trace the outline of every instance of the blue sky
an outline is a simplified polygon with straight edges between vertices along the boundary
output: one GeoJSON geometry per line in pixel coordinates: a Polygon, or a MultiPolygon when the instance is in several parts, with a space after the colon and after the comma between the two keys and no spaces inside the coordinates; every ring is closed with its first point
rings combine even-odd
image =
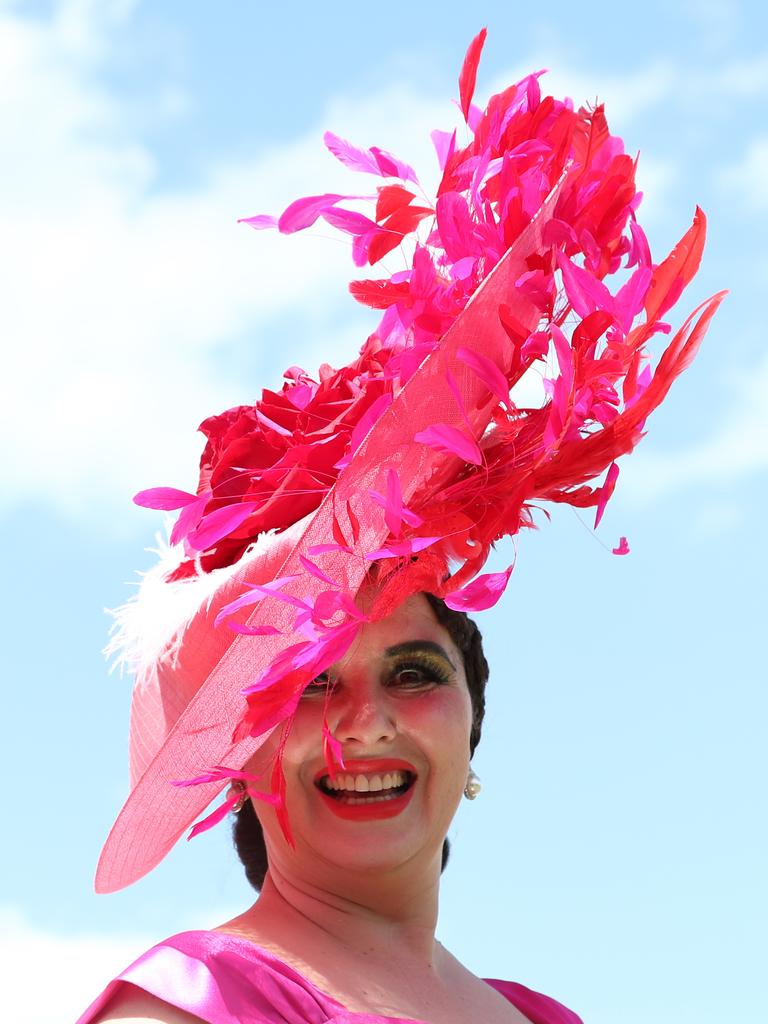
{"type": "Polygon", "coordinates": [[[388,2],[385,6],[98,0],[0,4],[0,196],[3,366],[0,411],[6,443],[0,504],[4,541],[4,842],[0,850],[0,953],[10,969],[4,1016],[23,1024],[69,1019],[126,960],[173,930],[213,925],[246,905],[250,896],[222,829],[180,846],[153,875],[124,893],[96,898],[91,881],[98,850],[124,794],[129,679],[108,674],[100,653],[109,623],[102,609],[125,601],[134,570],[147,567],[159,520],[129,502],[136,489],[157,484],[195,485],[199,420],[278,382],[285,365],[349,361],[373,321],[345,295],[352,268],[345,247],[321,233],[284,239],[250,232],[236,218],[280,209],[298,195],[346,186],[346,173],[321,146],[326,127],[362,145],[379,144],[421,168],[433,165],[427,131],[452,124],[456,78],[465,47],[482,23],[490,28],[477,91],[482,97],[526,71],[546,67],[551,92],[605,102],[611,125],[640,155],[641,217],[657,258],[684,232],[698,201],[711,219],[706,261],[676,317],[719,288],[731,290],[697,360],[653,419],[642,449],[627,459],[598,537],[568,509],[520,540],[517,567],[503,602],[482,619],[492,671],[489,721],[476,761],[485,785],[481,799],[460,809],[442,905],[441,937],[474,971],[523,981],[573,1004],[588,1024],[756,1022],[765,1004],[766,836],[765,556],[762,532],[768,462],[768,361],[761,315],[768,273],[767,15],[757,2],[650,3],[630,12],[615,4],[475,5],[388,2]],[[607,551],[625,533],[633,552],[621,560],[607,551]]]}

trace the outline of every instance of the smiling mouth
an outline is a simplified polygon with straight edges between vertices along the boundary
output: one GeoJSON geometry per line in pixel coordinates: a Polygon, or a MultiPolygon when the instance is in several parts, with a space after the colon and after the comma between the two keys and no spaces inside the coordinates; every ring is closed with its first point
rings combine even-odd
{"type": "Polygon", "coordinates": [[[416,779],[415,773],[405,770],[392,770],[387,772],[367,773],[338,772],[333,779],[328,775],[323,775],[317,780],[316,784],[323,794],[340,804],[351,806],[370,804],[381,804],[401,797],[410,790],[416,779]]]}

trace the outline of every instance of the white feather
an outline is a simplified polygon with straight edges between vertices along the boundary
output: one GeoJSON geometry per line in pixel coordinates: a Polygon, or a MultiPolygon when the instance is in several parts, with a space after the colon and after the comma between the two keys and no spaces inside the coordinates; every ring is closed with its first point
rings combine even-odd
{"type": "MultiPolygon", "coordinates": [[[[177,582],[168,582],[167,577],[185,559],[183,545],[170,545],[166,537],[156,534],[157,547],[146,549],[158,555],[157,565],[140,575],[136,593],[123,605],[105,611],[114,618],[104,655],[111,660],[110,671],[117,669],[135,674],[161,658],[175,661],[186,629],[198,611],[212,599],[217,590],[241,568],[243,560],[264,552],[271,545],[276,534],[272,531],[260,536],[235,564],[205,572],[177,582]]],[[[166,523],[166,534],[170,532],[171,520],[166,523]]]]}

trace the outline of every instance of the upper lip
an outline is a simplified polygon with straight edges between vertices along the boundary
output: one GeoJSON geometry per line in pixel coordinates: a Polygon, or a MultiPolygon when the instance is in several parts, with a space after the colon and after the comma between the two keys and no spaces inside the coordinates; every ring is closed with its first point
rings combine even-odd
{"type": "MultiPolygon", "coordinates": [[[[391,758],[382,758],[360,759],[344,758],[344,768],[339,767],[337,771],[352,775],[362,774],[367,775],[378,774],[395,771],[409,772],[414,778],[418,774],[413,764],[403,759],[391,758]]],[[[317,785],[323,778],[329,777],[330,773],[326,765],[315,774],[314,781],[317,785]]]]}

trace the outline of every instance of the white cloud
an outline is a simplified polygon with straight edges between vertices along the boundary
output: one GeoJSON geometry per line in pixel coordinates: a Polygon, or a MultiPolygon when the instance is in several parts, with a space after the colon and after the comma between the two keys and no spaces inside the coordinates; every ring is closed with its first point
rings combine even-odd
{"type": "MultiPolygon", "coordinates": [[[[119,105],[99,88],[88,72],[108,50],[92,4],[65,3],[49,24],[0,15],[0,64],[4,69],[0,122],[12,127],[0,140],[1,196],[4,366],[1,402],[2,430],[13,437],[6,474],[5,498],[43,499],[76,512],[100,509],[139,487],[162,482],[191,486],[200,444],[193,429],[202,418],[248,396],[242,385],[215,371],[217,350],[248,331],[261,366],[258,381],[277,384],[285,362],[318,362],[317,344],[299,336],[285,356],[269,339],[269,318],[303,309],[306,320],[317,328],[335,310],[338,329],[321,359],[347,362],[374,323],[345,294],[353,270],[346,245],[301,235],[288,240],[267,232],[259,236],[236,222],[238,216],[281,209],[298,195],[330,188],[359,192],[362,185],[323,151],[320,126],[306,137],[250,160],[211,162],[206,180],[194,189],[153,192],[154,163],[150,152],[125,135],[119,105]]],[[[335,103],[327,116],[340,132],[365,141],[368,125],[377,124],[377,142],[396,138],[414,160],[435,161],[425,140],[435,112],[401,90],[354,104],[335,103]]]]}
{"type": "MultiPolygon", "coordinates": [[[[0,903],[0,962],[3,966],[3,999],[2,1020],[11,1024],[50,1024],[54,1022],[71,1022],[77,1019],[113,978],[164,936],[143,934],[106,934],[87,930],[76,934],[33,924],[19,907],[0,903]]],[[[243,908],[223,905],[206,912],[201,923],[199,910],[193,914],[186,908],[168,909],[168,925],[172,933],[214,926],[233,919],[243,908]]]]}
{"type": "Polygon", "coordinates": [[[567,95],[573,100],[576,107],[604,102],[609,123],[622,134],[628,124],[647,110],[666,100],[675,86],[676,71],[669,62],[658,60],[650,65],[636,69],[627,68],[622,75],[607,72],[604,68],[590,68],[586,73],[569,64],[566,52],[555,63],[550,55],[551,71],[545,76],[546,88],[554,95],[567,95]]]}
{"type": "Polygon", "coordinates": [[[707,485],[711,490],[721,489],[746,476],[768,470],[768,357],[751,371],[734,378],[732,405],[716,430],[701,443],[679,451],[663,453],[640,448],[632,457],[632,465],[622,485],[625,495],[642,505],[677,489],[697,485],[707,485]]]}
{"type": "Polygon", "coordinates": [[[737,100],[755,99],[762,103],[768,86],[768,52],[742,56],[736,61],[727,61],[721,67],[712,69],[714,73],[698,83],[701,89],[709,88],[709,92],[719,94],[727,98],[737,100]]]}
{"type": "Polygon", "coordinates": [[[3,1019],[14,1024],[49,1024],[53,1021],[74,1021],[96,997],[112,977],[135,959],[154,942],[144,937],[116,937],[105,935],[65,935],[33,927],[15,908],[0,908],[0,961],[3,965],[3,1019]]]}
{"type": "Polygon", "coordinates": [[[761,135],[752,139],[741,157],[735,162],[724,168],[719,177],[721,186],[727,194],[736,196],[745,210],[763,212],[768,211],[768,135],[761,135]]]}

